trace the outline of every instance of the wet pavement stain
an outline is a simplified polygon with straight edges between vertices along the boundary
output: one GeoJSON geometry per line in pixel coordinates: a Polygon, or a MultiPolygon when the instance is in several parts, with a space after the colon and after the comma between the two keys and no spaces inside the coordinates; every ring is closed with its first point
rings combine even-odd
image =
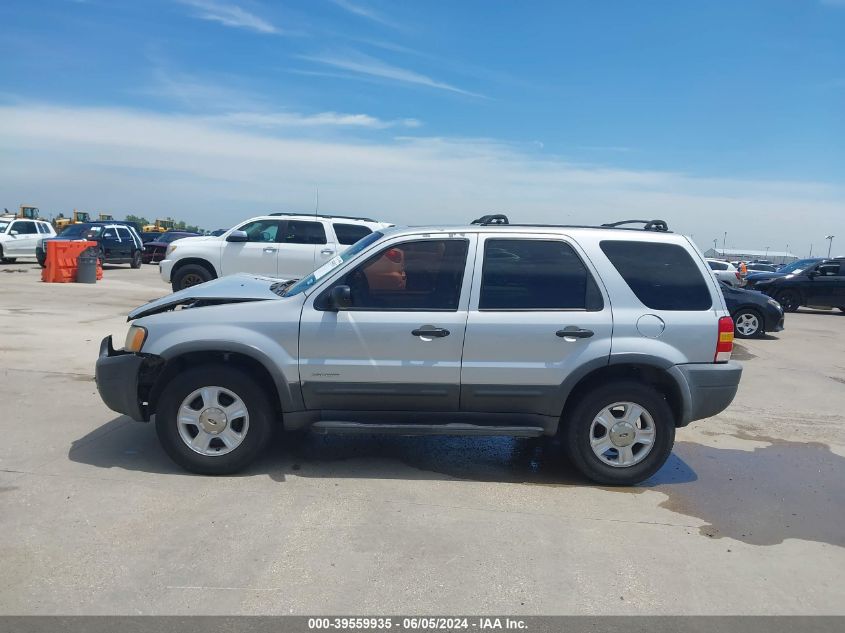
{"type": "MultiPolygon", "coordinates": [[[[698,531],[709,539],[726,537],[754,545],[775,545],[790,537],[845,547],[845,459],[832,452],[825,444],[792,442],[739,432],[736,438],[769,443],[752,451],[707,446],[691,442],[677,442],[670,458],[655,476],[635,487],[598,487],[619,494],[639,494],[651,489],[667,495],[659,507],[706,522],[698,531]]],[[[437,478],[437,474],[464,480],[564,487],[593,485],[575,471],[552,442],[541,439],[441,437],[340,436],[305,435],[285,444],[291,459],[297,476],[423,479],[437,478]]]]}

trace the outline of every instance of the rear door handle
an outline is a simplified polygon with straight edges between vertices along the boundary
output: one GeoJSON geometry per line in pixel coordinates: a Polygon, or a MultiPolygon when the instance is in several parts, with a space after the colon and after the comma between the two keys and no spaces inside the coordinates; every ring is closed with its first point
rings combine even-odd
{"type": "Polygon", "coordinates": [[[451,331],[443,328],[427,326],[420,327],[422,328],[415,329],[411,332],[413,336],[426,337],[433,337],[437,338],[449,336],[451,331]]]}
{"type": "Polygon", "coordinates": [[[583,329],[576,326],[569,326],[556,332],[556,336],[564,338],[589,338],[594,335],[594,331],[587,329],[583,329]]]}
{"type": "Polygon", "coordinates": [[[277,248],[270,247],[266,247],[262,250],[266,253],[272,253],[277,252],[277,248]]]}
{"type": "Polygon", "coordinates": [[[334,253],[335,251],[332,249],[323,249],[319,252],[324,255],[330,255],[334,253]]]}

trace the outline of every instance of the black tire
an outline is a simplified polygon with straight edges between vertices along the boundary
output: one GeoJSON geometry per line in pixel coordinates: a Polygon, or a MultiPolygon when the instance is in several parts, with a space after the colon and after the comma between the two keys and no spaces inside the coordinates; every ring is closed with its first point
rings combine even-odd
{"type": "Polygon", "coordinates": [[[142,264],[142,255],[140,250],[134,251],[130,265],[132,269],[137,269],[141,268],[142,264]]]}
{"type": "Polygon", "coordinates": [[[10,258],[4,257],[3,252],[2,246],[0,246],[0,264],[12,264],[16,262],[16,258],[10,258]]]}
{"type": "MultiPolygon", "coordinates": [[[[671,453],[675,435],[675,420],[671,410],[663,395],[651,386],[635,381],[617,381],[597,387],[582,395],[572,409],[568,411],[563,421],[562,436],[564,447],[573,465],[585,476],[595,482],[607,485],[633,485],[648,479],[661,468],[671,453]],[[624,467],[606,464],[592,451],[590,432],[593,420],[606,407],[619,402],[629,402],[639,405],[648,413],[654,424],[654,442],[650,451],[638,462],[633,465],[624,467]]],[[[638,450],[645,450],[640,444],[638,450]]]]}
{"type": "Polygon", "coordinates": [[[762,337],[765,333],[765,320],[760,312],[751,308],[744,308],[736,311],[732,316],[735,326],[735,333],[736,337],[745,339],[762,337]],[[746,316],[746,321],[749,325],[743,328],[743,332],[739,329],[740,319],[746,316]],[[750,324],[751,319],[756,320],[756,330],[750,331],[750,324]]]}
{"type": "Polygon", "coordinates": [[[775,298],[781,305],[784,311],[787,312],[793,313],[797,311],[801,304],[801,298],[797,292],[790,290],[785,290],[778,293],[775,298]]]}
{"type": "Polygon", "coordinates": [[[175,292],[213,279],[214,277],[207,269],[200,265],[196,264],[187,264],[180,267],[173,276],[172,281],[172,290],[175,292]]]}
{"type": "Polygon", "coordinates": [[[839,306],[838,308],[841,312],[845,313],[845,306],[839,306]]]}
{"type": "Polygon", "coordinates": [[[155,419],[156,432],[165,451],[174,462],[188,471],[205,475],[226,475],[240,471],[254,461],[268,445],[275,427],[274,410],[267,395],[258,384],[239,368],[222,365],[202,365],[178,374],[163,391],[158,403],[155,419]],[[204,455],[194,451],[185,442],[180,435],[177,423],[177,414],[183,402],[193,391],[208,386],[217,386],[236,394],[246,406],[249,418],[248,428],[242,442],[230,452],[222,455],[204,455]]]}

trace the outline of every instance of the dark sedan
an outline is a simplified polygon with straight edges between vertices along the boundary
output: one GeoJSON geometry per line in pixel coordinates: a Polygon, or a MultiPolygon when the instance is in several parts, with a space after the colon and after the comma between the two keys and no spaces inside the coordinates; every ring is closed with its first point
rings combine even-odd
{"type": "Polygon", "coordinates": [[[159,263],[165,257],[167,246],[174,241],[182,238],[198,236],[198,233],[179,231],[169,231],[158,235],[160,236],[155,239],[145,243],[142,258],[144,263],[149,264],[159,263]]]}
{"type": "Polygon", "coordinates": [[[758,281],[754,288],[774,298],[781,304],[786,312],[795,312],[802,306],[827,309],[838,308],[845,313],[845,257],[824,260],[807,268],[774,279],[758,281]]]}
{"type": "Polygon", "coordinates": [[[721,282],[721,288],[729,311],[734,321],[735,329],[735,335],[740,338],[747,338],[760,337],[767,333],[782,331],[784,327],[784,311],[776,301],[760,292],[736,288],[721,282]]]}
{"type": "Polygon", "coordinates": [[[749,271],[746,280],[748,289],[753,288],[760,282],[782,277],[791,274],[800,274],[803,270],[816,264],[823,260],[820,258],[809,258],[795,261],[773,272],[765,271],[752,270],[750,264],[748,267],[749,271]]]}

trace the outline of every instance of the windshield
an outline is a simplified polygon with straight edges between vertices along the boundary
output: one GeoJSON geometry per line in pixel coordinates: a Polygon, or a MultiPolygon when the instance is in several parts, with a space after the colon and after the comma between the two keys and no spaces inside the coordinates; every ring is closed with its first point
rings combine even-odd
{"type": "Polygon", "coordinates": [[[799,260],[792,263],[781,268],[778,272],[783,273],[801,273],[804,269],[818,261],[814,259],[807,259],[803,260],[799,260]]]}
{"type": "Polygon", "coordinates": [[[377,231],[366,236],[351,246],[347,249],[324,264],[308,276],[300,280],[288,289],[283,296],[288,297],[301,293],[309,288],[336,267],[352,258],[366,248],[383,237],[383,233],[377,231]]]}
{"type": "Polygon", "coordinates": [[[102,227],[85,224],[72,224],[65,228],[59,235],[59,237],[68,238],[73,238],[80,237],[85,233],[89,231],[99,231],[102,227]]]}
{"type": "Polygon", "coordinates": [[[4,221],[0,221],[0,233],[6,232],[5,231],[9,224],[9,222],[4,221]]]}

